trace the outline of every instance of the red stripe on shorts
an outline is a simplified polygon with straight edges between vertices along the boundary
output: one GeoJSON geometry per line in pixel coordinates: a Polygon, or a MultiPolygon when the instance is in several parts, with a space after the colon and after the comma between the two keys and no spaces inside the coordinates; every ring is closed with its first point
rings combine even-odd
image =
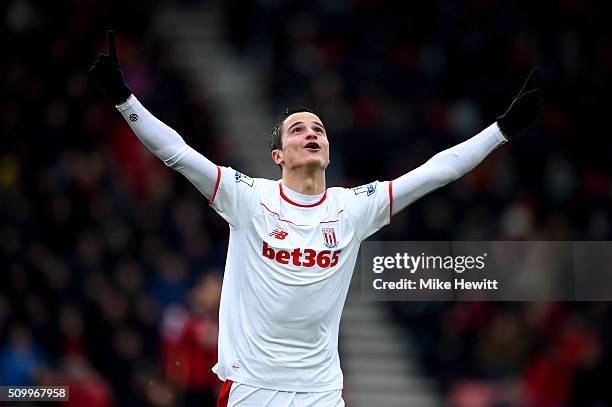
{"type": "Polygon", "coordinates": [[[217,403],[217,407],[227,407],[228,405],[230,390],[233,383],[231,380],[226,380],[223,384],[220,391],[217,403]]]}

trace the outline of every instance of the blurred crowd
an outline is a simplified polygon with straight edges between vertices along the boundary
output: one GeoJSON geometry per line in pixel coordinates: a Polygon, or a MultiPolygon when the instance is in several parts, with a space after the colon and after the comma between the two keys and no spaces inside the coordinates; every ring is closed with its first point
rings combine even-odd
{"type": "Polygon", "coordinates": [[[609,303],[524,303],[459,302],[455,303],[393,303],[394,316],[407,325],[415,352],[424,371],[437,380],[452,407],[585,406],[612,406],[612,393],[609,388],[609,379],[612,375],[612,360],[609,355],[612,341],[612,313],[609,303]]]}
{"type": "Polygon", "coordinates": [[[3,37],[11,40],[3,63],[2,142],[0,164],[0,385],[70,384],[71,405],[103,406],[120,405],[209,405],[216,397],[219,381],[210,370],[216,361],[218,305],[228,230],[195,189],[143,148],[113,107],[96,88],[87,73],[98,52],[106,52],[106,29],[113,27],[119,34],[119,55],[131,87],[161,119],[173,124],[194,147],[224,161],[225,156],[205,99],[191,91],[151,29],[151,10],[138,2],[103,2],[83,1],[35,2],[16,0],[2,4],[3,37]]]}
{"type": "MultiPolygon", "coordinates": [[[[105,52],[105,32],[111,25],[119,35],[119,53],[130,87],[160,119],[172,125],[192,146],[220,163],[230,164],[226,145],[205,99],[174,69],[170,52],[158,40],[151,17],[156,6],[133,0],[119,2],[14,0],[2,3],[3,37],[8,40],[2,71],[4,95],[0,109],[3,140],[0,159],[0,385],[70,383],[72,405],[211,405],[220,384],[209,370],[216,361],[217,309],[228,233],[226,224],[209,209],[205,199],[188,183],[145,150],[113,108],[90,81],[87,71],[98,52],[105,52]]],[[[264,74],[272,108],[306,104],[319,112],[330,133],[334,178],[346,186],[399,176],[442,149],[457,143],[495,120],[512,99],[532,65],[542,67],[546,110],[536,124],[465,177],[409,207],[375,238],[393,240],[611,240],[609,158],[612,146],[604,123],[612,69],[612,44],[605,14],[588,1],[502,3],[484,0],[453,2],[441,0],[396,6],[370,0],[298,1],[230,0],[222,3],[227,38],[246,62],[264,74]]],[[[610,393],[612,308],[609,304],[395,303],[391,311],[408,327],[426,373],[437,379],[452,406],[612,406],[610,393]]]]}

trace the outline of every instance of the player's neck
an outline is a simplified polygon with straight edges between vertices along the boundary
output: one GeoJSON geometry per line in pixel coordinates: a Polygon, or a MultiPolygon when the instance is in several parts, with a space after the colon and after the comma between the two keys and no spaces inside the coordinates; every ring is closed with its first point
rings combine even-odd
{"type": "Polygon", "coordinates": [[[283,185],[296,192],[305,195],[316,195],[323,194],[326,188],[325,175],[325,171],[307,171],[304,169],[285,170],[283,172],[282,179],[283,185]]]}

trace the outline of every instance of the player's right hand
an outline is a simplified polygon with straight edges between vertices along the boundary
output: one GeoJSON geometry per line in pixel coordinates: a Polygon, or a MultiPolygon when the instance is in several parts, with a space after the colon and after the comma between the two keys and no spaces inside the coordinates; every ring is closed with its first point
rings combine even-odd
{"type": "Polygon", "coordinates": [[[108,48],[108,54],[99,54],[89,71],[92,76],[103,93],[116,105],[124,103],[132,93],[132,92],[125,82],[122,70],[119,61],[117,51],[116,38],[113,30],[107,30],[108,48]]]}

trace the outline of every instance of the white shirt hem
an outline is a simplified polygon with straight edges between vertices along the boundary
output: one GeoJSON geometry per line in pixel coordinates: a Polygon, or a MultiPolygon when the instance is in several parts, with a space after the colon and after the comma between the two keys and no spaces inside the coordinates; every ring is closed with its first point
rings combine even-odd
{"type": "Polygon", "coordinates": [[[277,383],[270,382],[259,380],[252,378],[234,375],[230,375],[226,379],[237,383],[241,383],[250,386],[259,388],[279,391],[298,392],[324,392],[338,390],[343,390],[343,382],[334,382],[327,384],[321,384],[315,385],[311,384],[307,385],[301,384],[277,383]]]}

